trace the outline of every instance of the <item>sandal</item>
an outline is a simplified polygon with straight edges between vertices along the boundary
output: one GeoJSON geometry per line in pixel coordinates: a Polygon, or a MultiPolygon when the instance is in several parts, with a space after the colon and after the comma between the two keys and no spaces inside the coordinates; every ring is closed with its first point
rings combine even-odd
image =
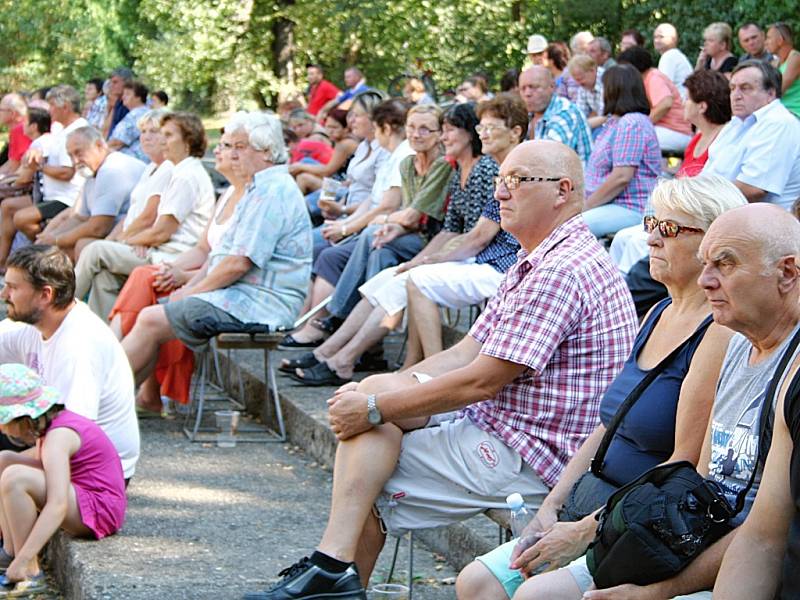
{"type": "Polygon", "coordinates": [[[297,368],[306,369],[314,366],[320,363],[319,362],[311,351],[301,355],[295,359],[286,359],[282,360],[281,364],[278,368],[279,371],[289,374],[293,374],[297,368]]]}
{"type": "Polygon", "coordinates": [[[317,347],[323,343],[324,339],[314,340],[315,341],[302,342],[297,340],[290,334],[284,337],[279,344],[279,349],[311,348],[317,347]]]}
{"type": "Polygon", "coordinates": [[[311,325],[322,332],[329,334],[333,334],[342,324],[344,320],[333,315],[332,315],[319,319],[314,319],[311,321],[311,325]]]}
{"type": "Polygon", "coordinates": [[[5,575],[0,575],[0,598],[12,598],[27,597],[31,595],[40,593],[48,590],[48,586],[45,577],[44,572],[40,571],[38,574],[23,580],[15,582],[9,581],[5,575]]]}
{"type": "Polygon", "coordinates": [[[354,367],[354,372],[368,372],[377,371],[382,372],[388,370],[388,361],[384,359],[382,355],[365,353],[360,358],[354,367]]]}
{"type": "Polygon", "coordinates": [[[150,419],[162,419],[165,415],[163,411],[155,411],[142,407],[137,404],[135,407],[137,417],[139,420],[150,419]]]}
{"type": "Polygon", "coordinates": [[[288,375],[294,380],[306,386],[340,386],[345,384],[352,380],[340,378],[335,372],[330,369],[326,363],[322,362],[314,366],[303,370],[303,377],[294,372],[288,375]]]}

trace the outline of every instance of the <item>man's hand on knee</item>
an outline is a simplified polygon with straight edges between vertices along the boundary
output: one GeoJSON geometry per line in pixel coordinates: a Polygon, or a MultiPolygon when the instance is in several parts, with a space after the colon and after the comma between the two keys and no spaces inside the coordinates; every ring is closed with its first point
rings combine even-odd
{"type": "Polygon", "coordinates": [[[337,391],[334,396],[328,400],[329,412],[329,420],[332,430],[340,441],[347,440],[374,427],[368,422],[367,395],[356,391],[347,391],[343,392],[337,391]]]}

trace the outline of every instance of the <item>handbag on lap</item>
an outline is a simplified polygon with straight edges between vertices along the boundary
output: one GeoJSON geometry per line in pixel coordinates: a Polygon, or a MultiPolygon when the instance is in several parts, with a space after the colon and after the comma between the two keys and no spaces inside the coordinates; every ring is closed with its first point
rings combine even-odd
{"type": "MultiPolygon", "coordinates": [[[[754,484],[756,474],[766,458],[771,440],[772,424],[772,409],[780,380],[800,340],[799,330],[784,352],[767,389],[759,418],[759,441],[756,461],[747,484],[737,495],[735,506],[732,506],[717,483],[701,476],[689,461],[680,461],[656,466],[613,494],[598,517],[599,524],[595,538],[586,553],[587,566],[597,587],[601,589],[627,583],[646,585],[673,577],[706,549],[731,530],[730,520],[743,510],[747,494],[754,484]]],[[[608,431],[619,425],[615,418],[608,431]]]]}

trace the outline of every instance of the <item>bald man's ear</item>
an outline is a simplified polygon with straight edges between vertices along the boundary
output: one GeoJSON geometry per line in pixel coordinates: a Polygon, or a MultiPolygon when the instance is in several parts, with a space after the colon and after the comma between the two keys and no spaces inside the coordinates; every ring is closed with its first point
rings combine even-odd
{"type": "Polygon", "coordinates": [[[800,265],[797,257],[791,255],[781,258],[778,264],[778,268],[781,276],[779,284],[781,291],[788,292],[800,283],[800,265]]]}
{"type": "Polygon", "coordinates": [[[558,182],[558,199],[555,206],[561,206],[569,202],[571,198],[572,192],[574,188],[572,182],[569,178],[563,177],[558,182]]]}

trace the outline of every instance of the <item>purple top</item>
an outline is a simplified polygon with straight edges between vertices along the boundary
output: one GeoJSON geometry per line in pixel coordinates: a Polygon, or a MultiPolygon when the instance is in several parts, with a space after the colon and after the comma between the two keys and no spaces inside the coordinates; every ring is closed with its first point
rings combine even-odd
{"type": "Polygon", "coordinates": [[[70,458],[71,482],[76,492],[77,500],[83,524],[92,531],[97,539],[114,533],[121,528],[124,520],[127,503],[123,473],[119,455],[111,441],[95,422],[65,409],[54,418],[47,432],[59,428],[68,428],[76,432],[81,440],[80,449],[70,458]]]}
{"type": "Polygon", "coordinates": [[[612,202],[629,209],[643,213],[650,195],[656,184],[660,171],[661,154],[655,130],[647,115],[640,113],[629,113],[621,117],[611,116],[603,128],[596,142],[586,168],[585,179],[585,188],[587,197],[597,190],[606,179],[614,167],[625,166],[637,167],[633,177],[625,188],[612,202]]]}

